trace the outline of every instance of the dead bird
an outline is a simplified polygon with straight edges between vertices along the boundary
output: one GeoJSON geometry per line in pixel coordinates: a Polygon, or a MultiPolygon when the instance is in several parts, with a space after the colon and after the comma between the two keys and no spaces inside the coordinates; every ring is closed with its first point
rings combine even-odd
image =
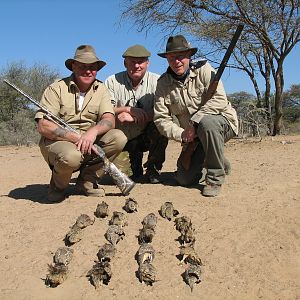
{"type": "Polygon", "coordinates": [[[181,244],[192,245],[194,245],[195,242],[194,229],[192,226],[190,226],[185,229],[187,231],[182,231],[181,234],[178,239],[181,244]]]}
{"type": "Polygon", "coordinates": [[[78,242],[82,239],[83,235],[83,230],[75,224],[70,228],[70,230],[66,235],[64,240],[66,245],[73,245],[73,244],[78,242]]]}
{"type": "Polygon", "coordinates": [[[81,229],[84,229],[86,227],[94,224],[95,219],[91,219],[88,215],[84,214],[81,214],[77,219],[75,224],[73,224],[77,226],[81,229]]]}
{"type": "Polygon", "coordinates": [[[176,230],[180,232],[181,233],[185,233],[188,229],[188,228],[192,226],[192,223],[190,218],[185,216],[181,216],[183,217],[177,217],[174,222],[175,222],[175,224],[176,230]]]}
{"type": "Polygon", "coordinates": [[[183,262],[202,266],[202,262],[201,259],[196,252],[194,248],[194,245],[189,245],[191,246],[181,246],[180,249],[181,263],[180,261],[181,265],[183,262]]]}
{"type": "Polygon", "coordinates": [[[115,255],[117,250],[116,250],[115,246],[111,244],[105,243],[99,250],[97,254],[97,256],[100,262],[103,261],[111,261],[111,260],[115,255]]]}
{"type": "Polygon", "coordinates": [[[149,214],[144,218],[142,222],[143,226],[143,227],[147,228],[151,228],[155,229],[157,222],[157,218],[154,213],[151,213],[149,214]]]}
{"type": "Polygon", "coordinates": [[[159,212],[162,217],[168,219],[170,221],[176,216],[179,214],[178,210],[174,209],[173,203],[171,202],[165,202],[161,207],[160,211],[159,212]]]}
{"type": "Polygon", "coordinates": [[[139,248],[136,255],[137,259],[139,265],[145,263],[143,262],[151,263],[155,257],[155,251],[152,245],[148,243],[143,243],[139,248]]]}
{"type": "Polygon", "coordinates": [[[97,218],[104,218],[108,216],[109,212],[109,207],[107,203],[103,201],[102,202],[98,204],[96,209],[95,213],[94,213],[97,218]]]}
{"type": "Polygon", "coordinates": [[[194,285],[200,283],[201,280],[200,279],[201,272],[200,265],[198,265],[190,264],[183,274],[184,275],[182,275],[185,282],[185,283],[189,285],[191,289],[191,291],[193,291],[194,285]]]}
{"type": "Polygon", "coordinates": [[[112,216],[110,222],[109,220],[109,225],[117,225],[121,227],[124,227],[128,225],[127,218],[127,217],[123,212],[119,212],[115,211],[112,216]]]}
{"type": "Polygon", "coordinates": [[[156,278],[156,270],[154,266],[150,263],[145,262],[141,264],[140,264],[137,272],[140,282],[145,282],[146,285],[148,285],[152,286],[153,283],[157,281],[156,278]]]}
{"type": "Polygon", "coordinates": [[[70,262],[71,261],[73,256],[74,250],[68,247],[59,247],[55,253],[53,260],[55,265],[63,265],[67,266],[70,262]]]}
{"type": "Polygon", "coordinates": [[[111,244],[115,246],[125,235],[123,228],[117,225],[109,225],[107,230],[105,234],[105,237],[111,244]]]}
{"type": "Polygon", "coordinates": [[[112,274],[110,263],[107,261],[104,262],[96,262],[96,263],[92,268],[92,269],[88,271],[87,276],[88,277],[89,277],[91,283],[94,285],[95,289],[97,289],[104,284],[107,286],[111,278],[112,274]]]}
{"type": "Polygon", "coordinates": [[[48,272],[49,272],[46,277],[45,282],[46,285],[53,288],[56,287],[61,284],[67,279],[68,273],[68,268],[66,265],[62,264],[57,264],[51,265],[53,264],[48,264],[48,272]]]}
{"type": "Polygon", "coordinates": [[[125,206],[124,204],[123,208],[127,213],[129,213],[137,212],[138,205],[137,201],[133,198],[129,198],[127,200],[126,198],[125,206]]]}
{"type": "Polygon", "coordinates": [[[140,231],[138,237],[139,244],[147,243],[151,243],[155,234],[155,230],[151,227],[143,227],[140,231]]]}

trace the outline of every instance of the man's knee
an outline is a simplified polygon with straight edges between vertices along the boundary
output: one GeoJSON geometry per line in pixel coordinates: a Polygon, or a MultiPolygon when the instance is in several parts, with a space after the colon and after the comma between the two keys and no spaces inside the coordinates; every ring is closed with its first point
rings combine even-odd
{"type": "Polygon", "coordinates": [[[70,151],[70,149],[67,151],[62,151],[56,155],[56,168],[64,169],[65,168],[73,170],[77,170],[80,167],[82,159],[82,155],[80,151],[76,150],[70,151]]]}
{"type": "Polygon", "coordinates": [[[198,129],[202,132],[216,131],[219,130],[220,132],[220,125],[218,121],[218,117],[215,115],[205,115],[198,124],[198,129]]]}

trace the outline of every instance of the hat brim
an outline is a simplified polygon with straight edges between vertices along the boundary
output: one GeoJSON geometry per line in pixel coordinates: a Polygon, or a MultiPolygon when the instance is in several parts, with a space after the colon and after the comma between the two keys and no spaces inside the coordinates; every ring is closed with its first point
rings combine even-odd
{"type": "Polygon", "coordinates": [[[163,58],[166,58],[166,54],[174,53],[183,52],[192,51],[192,54],[190,55],[194,55],[198,50],[198,48],[194,47],[196,48],[188,48],[178,49],[162,53],[158,53],[157,55],[163,58]]]}
{"type": "Polygon", "coordinates": [[[106,64],[106,62],[99,60],[92,59],[88,60],[86,59],[83,61],[79,59],[67,59],[65,62],[65,64],[66,68],[70,70],[70,71],[74,71],[72,69],[72,63],[75,61],[82,63],[89,64],[97,63],[98,64],[98,68],[97,71],[98,71],[103,68],[106,64]]]}

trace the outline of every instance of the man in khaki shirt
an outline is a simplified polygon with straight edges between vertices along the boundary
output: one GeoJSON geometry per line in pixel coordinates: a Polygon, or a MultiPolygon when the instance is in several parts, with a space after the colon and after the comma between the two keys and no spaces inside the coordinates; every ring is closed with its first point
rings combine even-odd
{"type": "Polygon", "coordinates": [[[56,81],[45,89],[40,104],[75,129],[77,133],[64,129],[45,117],[45,113],[39,109],[35,116],[41,138],[39,143],[42,155],[52,170],[52,174],[48,194],[49,202],[58,202],[63,200],[66,196],[65,190],[68,186],[74,171],[80,170],[76,185],[79,191],[88,196],[104,196],[104,190],[98,184],[98,176],[103,166],[99,163],[91,164],[94,152],[94,144],[101,145],[109,160],[113,160],[122,150],[126,142],[126,138],[122,131],[115,129],[115,122],[114,111],[111,102],[111,97],[105,85],[96,79],[97,72],[107,63],[98,59],[92,45],[82,45],[77,48],[74,58],[65,60],[66,67],[72,72],[71,76],[56,81]]]}
{"type": "Polygon", "coordinates": [[[166,47],[166,52],[157,54],[160,56],[167,59],[169,66],[166,72],[162,75],[158,81],[155,98],[154,113],[155,111],[154,121],[159,131],[170,139],[183,143],[185,148],[188,145],[187,149],[192,149],[189,164],[181,155],[177,162],[177,166],[176,179],[180,185],[186,186],[198,183],[203,174],[203,169],[206,169],[206,185],[201,193],[205,196],[213,197],[218,195],[225,178],[225,174],[229,172],[230,165],[228,160],[224,156],[224,143],[237,134],[238,128],[237,114],[227,99],[222,83],[220,81],[212,98],[207,101],[204,100],[205,94],[213,78],[215,71],[206,61],[200,62],[196,65],[191,65],[191,56],[197,52],[197,48],[192,48],[183,35],[177,35],[168,39],[166,47]],[[174,122],[174,116],[176,116],[178,123],[174,122]]]}
{"type": "Polygon", "coordinates": [[[116,115],[116,127],[124,132],[127,138],[127,142],[124,151],[128,151],[133,175],[133,180],[137,181],[141,181],[143,173],[143,166],[146,168],[145,179],[151,183],[156,183],[160,182],[160,171],[165,160],[165,151],[168,143],[168,139],[159,133],[153,121],[153,114],[154,97],[157,81],[159,75],[148,71],[150,53],[146,48],[141,45],[135,45],[130,47],[123,53],[124,63],[126,70],[113,75],[107,78],[105,82],[112,96],[112,101],[116,115]],[[142,166],[143,152],[149,151],[148,161],[142,166]]]}

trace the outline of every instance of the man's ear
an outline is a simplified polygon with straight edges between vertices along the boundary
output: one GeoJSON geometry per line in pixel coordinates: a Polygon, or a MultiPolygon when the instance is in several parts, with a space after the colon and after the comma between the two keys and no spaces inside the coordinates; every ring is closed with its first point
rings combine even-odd
{"type": "Polygon", "coordinates": [[[125,57],[123,63],[125,68],[127,69],[127,66],[126,59],[125,57]]]}

